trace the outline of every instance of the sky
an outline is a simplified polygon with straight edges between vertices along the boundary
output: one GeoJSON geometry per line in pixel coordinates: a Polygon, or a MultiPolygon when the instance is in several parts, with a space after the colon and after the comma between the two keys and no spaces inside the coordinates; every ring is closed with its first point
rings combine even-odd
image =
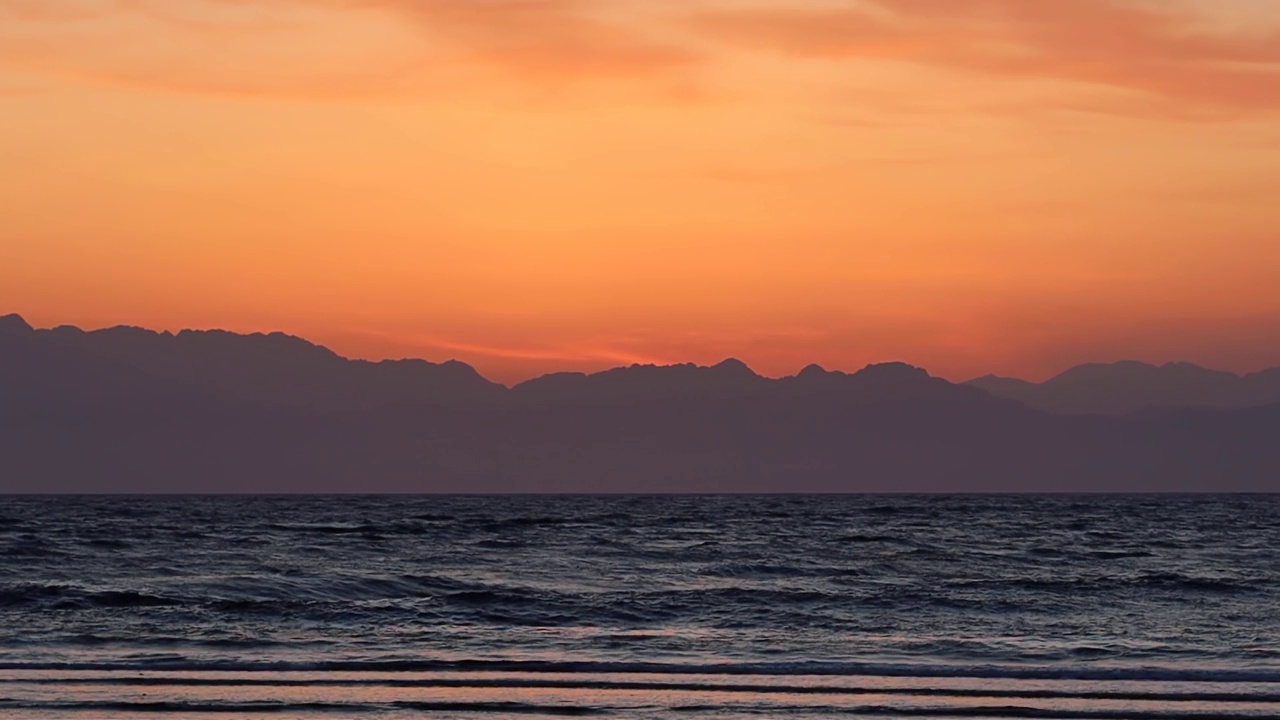
{"type": "Polygon", "coordinates": [[[0,0],[0,312],[19,312],[35,325],[286,330],[355,357],[461,358],[495,380],[512,382],[551,371],[741,358],[763,375],[786,375],[812,362],[840,370],[900,359],[957,381],[992,372],[1038,380],[1085,360],[1189,361],[1242,372],[1280,364],[1280,4],[1272,0],[122,0],[0,0]]]}

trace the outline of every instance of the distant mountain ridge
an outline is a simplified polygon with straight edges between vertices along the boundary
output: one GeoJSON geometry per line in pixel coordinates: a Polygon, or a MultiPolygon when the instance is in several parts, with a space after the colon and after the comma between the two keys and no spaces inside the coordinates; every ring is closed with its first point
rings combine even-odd
{"type": "Polygon", "coordinates": [[[758,375],[740,360],[731,357],[711,367],[687,363],[667,366],[636,364],[593,373],[563,372],[536,377],[509,388],[485,379],[470,365],[453,359],[440,364],[418,359],[371,361],[345,358],[327,348],[281,332],[242,334],[221,330],[183,330],[177,333],[125,326],[86,331],[71,325],[35,330],[19,315],[0,316],[0,332],[30,336],[41,342],[101,358],[189,388],[216,393],[256,404],[342,411],[390,405],[452,405],[491,402],[505,396],[519,401],[590,402],[716,395],[757,395],[775,389],[810,390],[860,387],[874,379],[880,382],[923,380],[945,383],[919,368],[896,362],[874,364],[854,373],[826,370],[817,365],[809,365],[797,375],[775,380],[758,375]]]}
{"type": "Polygon", "coordinates": [[[1089,414],[1122,415],[1145,409],[1191,407],[1223,409],[1240,409],[1280,402],[1280,367],[1241,376],[1228,372],[1208,369],[1185,362],[1156,365],[1135,361],[1122,361],[1109,364],[1088,364],[1076,366],[1040,384],[1015,379],[988,375],[966,383],[997,396],[1014,399],[1036,409],[1059,414],[1089,414]]]}
{"type": "MultiPolygon", "coordinates": [[[[571,372],[555,373],[522,382],[511,390],[484,378],[471,366],[455,360],[439,363],[413,359],[373,361],[347,359],[322,346],[282,333],[243,335],[221,330],[160,332],[125,325],[88,332],[72,326],[35,330],[19,314],[0,317],[0,332],[32,332],[59,345],[92,353],[153,375],[196,387],[213,388],[262,403],[333,410],[351,410],[390,404],[461,404],[492,402],[509,393],[524,400],[548,399],[561,393],[585,393],[597,398],[674,393],[757,393],[776,382],[793,389],[835,388],[866,381],[872,374],[886,378],[893,374],[927,376],[927,371],[900,363],[882,363],[851,374],[810,365],[794,376],[773,380],[758,375],[742,362],[731,358],[709,368],[687,364],[666,366],[637,365],[588,374],[571,372]]],[[[1050,413],[1122,415],[1149,408],[1191,407],[1236,409],[1280,403],[1280,367],[1242,376],[1185,363],[1152,364],[1135,361],[1078,365],[1042,383],[989,375],[963,384],[1050,413]]]]}
{"type": "Polygon", "coordinates": [[[320,346],[284,334],[242,335],[220,331],[155,332],[136,328],[37,330],[13,315],[0,318],[0,492],[967,492],[1280,490],[1280,404],[1237,410],[1155,410],[1113,418],[1048,413],[974,384],[954,384],[902,363],[884,363],[846,374],[812,365],[793,376],[771,380],[732,359],[713,365],[633,366],[589,374],[555,373],[508,388],[489,381],[463,362],[347,360],[320,346]]]}
{"type": "Polygon", "coordinates": [[[388,360],[377,362],[346,359],[326,348],[283,333],[243,335],[221,330],[200,331],[184,330],[176,334],[122,326],[86,332],[70,325],[34,332],[38,338],[55,345],[97,355],[158,377],[190,386],[220,391],[261,404],[310,407],[326,410],[346,410],[390,404],[475,402],[493,398],[505,388],[481,377],[471,366],[455,361],[438,364],[420,360],[388,360]]]}

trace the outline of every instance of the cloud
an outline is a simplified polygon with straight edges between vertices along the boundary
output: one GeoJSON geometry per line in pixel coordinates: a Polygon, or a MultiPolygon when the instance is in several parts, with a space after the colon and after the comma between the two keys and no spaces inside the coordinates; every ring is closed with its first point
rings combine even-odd
{"type": "Polygon", "coordinates": [[[0,0],[0,64],[77,78],[158,87],[164,90],[244,94],[314,95],[334,97],[436,93],[446,86],[456,89],[501,78],[546,89],[599,81],[633,89],[651,81],[675,85],[701,58],[685,44],[655,36],[661,29],[609,18],[599,4],[575,0],[119,0],[86,3],[69,0],[0,0]]]}
{"type": "Polygon", "coordinates": [[[438,39],[459,46],[475,56],[523,74],[560,77],[583,76],[633,76],[687,67],[698,59],[697,54],[681,45],[652,38],[637,29],[606,20],[589,12],[590,4],[575,0],[359,0],[360,6],[392,10],[417,20],[424,30],[438,39]]]}
{"type": "Polygon", "coordinates": [[[1193,117],[1233,115],[1280,109],[1280,29],[1241,21],[1242,0],[1206,4],[1179,0],[772,0],[776,3],[653,0],[0,0],[0,63],[76,77],[201,92],[333,96],[438,94],[445,88],[468,90],[495,79],[540,89],[592,87],[623,93],[659,90],[664,97],[683,97],[701,84],[698,71],[717,59],[708,39],[797,58],[899,61],[1005,79],[1052,79],[1112,90],[1089,111],[1193,117]]]}
{"type": "MultiPolygon", "coordinates": [[[[1136,91],[1157,98],[1236,111],[1267,111],[1280,109],[1280,32],[1273,28],[1252,32],[1211,26],[1206,17],[1173,0],[1157,3],[1128,0],[867,0],[832,6],[786,5],[715,10],[698,14],[695,24],[705,32],[722,39],[801,58],[895,60],[1007,78],[1048,78],[1136,91]]],[[[1219,11],[1229,13],[1233,3],[1223,0],[1219,11]]]]}
{"type": "Polygon", "coordinates": [[[644,347],[607,334],[557,334],[532,340],[475,336],[474,332],[424,334],[416,330],[403,328],[394,330],[358,327],[339,331],[317,329],[316,335],[325,335],[325,342],[346,355],[375,359],[409,357],[426,357],[439,360],[451,358],[459,359],[472,365],[491,380],[513,384],[547,373],[570,370],[590,372],[634,364],[672,364],[677,361],[655,352],[658,348],[644,347]]]}

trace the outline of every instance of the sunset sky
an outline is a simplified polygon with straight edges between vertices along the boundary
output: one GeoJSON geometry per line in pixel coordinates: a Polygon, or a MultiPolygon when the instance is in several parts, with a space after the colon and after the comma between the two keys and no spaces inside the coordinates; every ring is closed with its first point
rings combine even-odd
{"type": "Polygon", "coordinates": [[[31,323],[286,330],[353,356],[464,359],[495,380],[511,382],[553,370],[740,358],[765,375],[792,374],[810,361],[845,370],[884,360],[905,360],[957,381],[990,372],[1040,379],[1083,360],[1187,360],[1241,372],[1280,364],[1280,1],[1268,0],[0,0],[0,313],[21,312],[31,323]]]}

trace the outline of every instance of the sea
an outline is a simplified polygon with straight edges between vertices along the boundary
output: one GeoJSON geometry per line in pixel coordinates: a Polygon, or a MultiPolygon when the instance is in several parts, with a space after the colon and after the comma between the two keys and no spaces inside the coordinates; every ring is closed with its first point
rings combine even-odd
{"type": "Polygon", "coordinates": [[[1280,718],[1280,496],[778,496],[578,496],[0,497],[0,718],[467,718],[592,716],[622,718],[999,718],[1280,718]]]}

